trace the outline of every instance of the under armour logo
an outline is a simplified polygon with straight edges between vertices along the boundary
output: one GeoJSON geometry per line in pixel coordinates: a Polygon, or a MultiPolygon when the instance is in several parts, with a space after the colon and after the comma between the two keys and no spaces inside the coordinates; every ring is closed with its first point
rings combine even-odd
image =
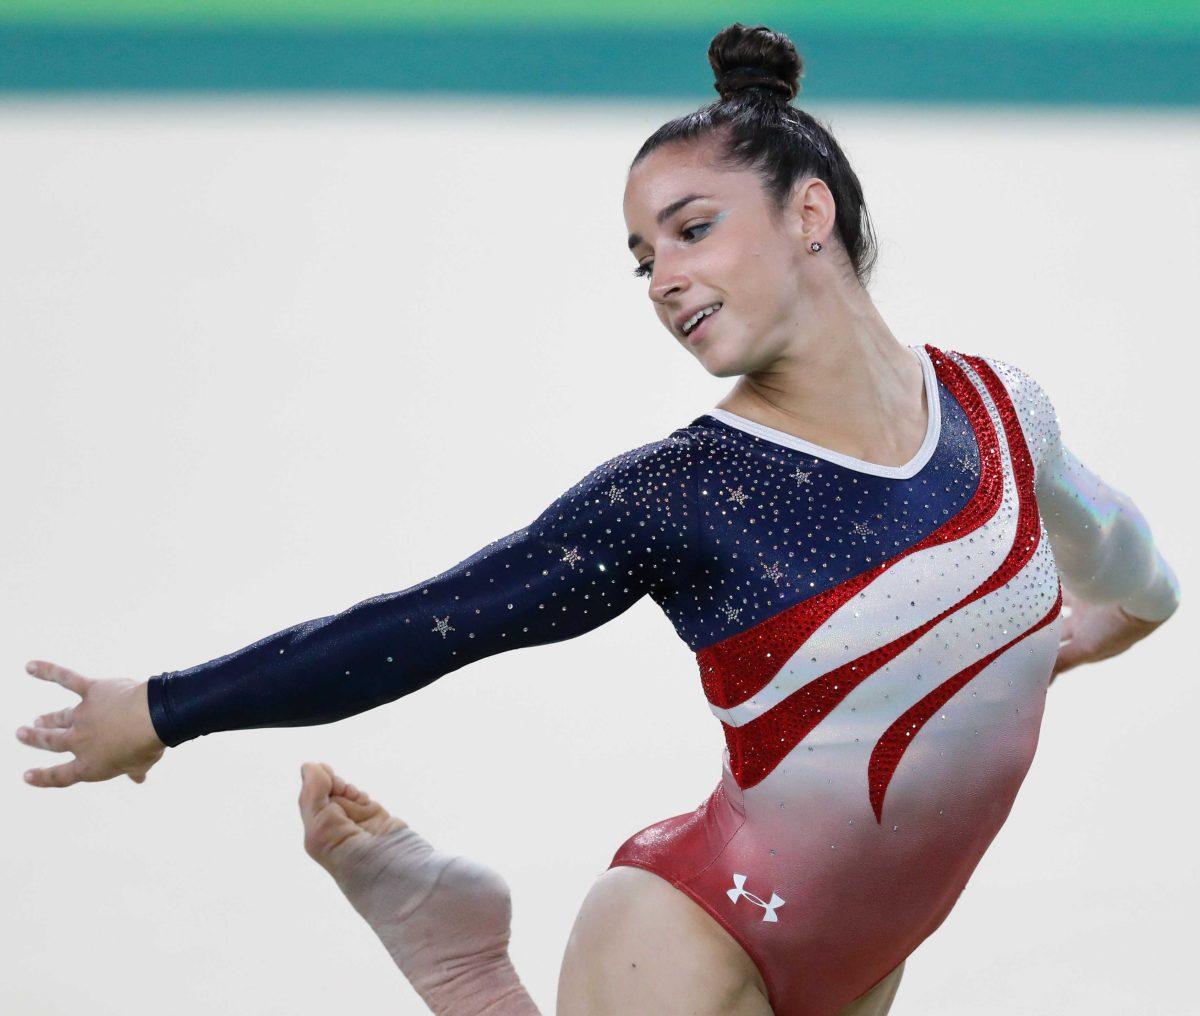
{"type": "Polygon", "coordinates": [[[744,897],[765,910],[763,922],[778,922],[775,910],[786,902],[773,891],[770,902],[766,903],[757,896],[745,890],[744,887],[747,875],[734,873],[733,878],[734,888],[728,890],[727,894],[732,902],[736,904],[740,897],[744,897]]]}

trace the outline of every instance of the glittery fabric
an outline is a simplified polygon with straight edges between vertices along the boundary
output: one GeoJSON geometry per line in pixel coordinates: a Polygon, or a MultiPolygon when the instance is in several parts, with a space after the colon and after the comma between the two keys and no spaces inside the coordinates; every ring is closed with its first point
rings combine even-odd
{"type": "Polygon", "coordinates": [[[644,829],[624,843],[611,862],[652,870],[692,897],[739,941],[762,971],[774,1010],[783,1016],[832,1014],[884,977],[942,922],[1006,816],[1033,757],[1061,625],[1058,550],[1064,548],[1062,574],[1094,595],[1162,614],[1174,608],[1179,592],[1136,507],[1078,464],[1062,445],[1053,408],[1036,382],[1010,364],[914,345],[924,372],[930,425],[920,451],[902,467],[867,463],[716,409],[665,437],[614,457],[589,472],[531,522],[429,580],[290,628],[206,664],[150,678],[149,697],[154,728],[169,746],[217,730],[330,722],[401,697],[488,655],[576,637],[613,619],[648,594],[696,657],[702,689],[725,735],[720,782],[701,807],[644,829]]]}
{"type": "Polygon", "coordinates": [[[642,829],[618,849],[611,863],[649,869],[692,897],[744,947],[764,976],[773,1010],[782,1016],[833,1015],[884,977],[941,924],[1007,816],[1036,750],[1046,689],[1060,639],[1062,591],[1052,543],[1069,549],[1067,574],[1096,594],[1173,610],[1178,592],[1135,507],[1074,461],[1061,443],[1053,408],[1034,381],[1010,364],[924,347],[936,369],[943,412],[935,450],[920,468],[885,477],[789,445],[787,436],[756,425],[734,432],[707,422],[712,440],[703,476],[719,472],[723,501],[702,481],[697,504],[701,520],[700,583],[738,625],[726,635],[703,640],[696,652],[702,686],[726,736],[721,782],[700,808],[642,829]],[[1128,582],[1108,564],[1120,555],[1137,578],[1128,582]],[[1043,490],[1056,509],[1045,523],[1038,509],[1043,490]],[[795,477],[791,498],[785,498],[779,477],[795,477]]]}
{"type": "MultiPolygon", "coordinates": [[[[836,632],[838,625],[829,619],[855,597],[865,601],[872,581],[911,554],[961,540],[995,515],[1002,503],[1003,475],[996,435],[982,402],[959,367],[938,358],[943,376],[964,410],[979,441],[978,457],[963,456],[964,486],[969,488],[978,463],[980,473],[973,497],[951,517],[926,536],[855,577],[803,601],[749,630],[697,653],[702,682],[711,704],[726,707],[738,702],[736,725],[724,724],[732,774],[744,789],[759,783],[792,748],[862,682],[962,604],[954,603],[918,626],[908,628],[908,611],[893,615],[891,627],[901,635],[831,668],[832,654],[809,655],[807,667],[785,666],[806,643],[815,654],[812,635],[824,625],[836,632]],[[821,676],[807,679],[818,670],[826,670],[821,676]]],[[[861,637],[842,646],[841,655],[856,653],[862,648],[861,637]]],[[[735,713],[724,708],[716,714],[733,719],[735,713]]]]}

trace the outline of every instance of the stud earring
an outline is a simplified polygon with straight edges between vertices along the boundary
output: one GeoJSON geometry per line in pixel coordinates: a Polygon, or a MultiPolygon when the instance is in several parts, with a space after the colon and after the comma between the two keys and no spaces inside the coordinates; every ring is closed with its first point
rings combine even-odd
{"type": "Polygon", "coordinates": [[[810,250],[815,253],[822,249],[822,244],[818,241],[813,241],[810,245],[810,250]]]}

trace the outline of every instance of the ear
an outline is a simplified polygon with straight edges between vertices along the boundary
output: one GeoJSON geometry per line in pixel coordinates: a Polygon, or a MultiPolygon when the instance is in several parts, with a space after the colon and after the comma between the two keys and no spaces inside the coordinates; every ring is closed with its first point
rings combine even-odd
{"type": "Polygon", "coordinates": [[[797,182],[790,196],[786,210],[789,229],[797,241],[805,247],[814,240],[818,240],[827,246],[835,225],[836,206],[832,193],[826,183],[818,177],[808,177],[797,182]]]}

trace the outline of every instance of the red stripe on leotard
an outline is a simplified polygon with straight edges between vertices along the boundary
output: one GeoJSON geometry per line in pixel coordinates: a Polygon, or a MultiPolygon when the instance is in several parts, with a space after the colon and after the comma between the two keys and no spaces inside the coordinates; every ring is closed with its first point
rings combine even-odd
{"type": "MultiPolygon", "coordinates": [[[[884,798],[893,775],[908,746],[923,726],[948,700],[1002,653],[1054,620],[1061,608],[1062,594],[1060,582],[1057,599],[1051,609],[1034,625],[985,657],[944,681],[906,711],[885,731],[873,750],[868,769],[869,796],[877,821],[881,821],[884,798]]],[[[981,595],[1008,581],[1020,571],[1032,556],[1040,540],[1041,530],[1038,508],[1034,494],[1034,465],[1012,401],[999,378],[985,361],[975,356],[964,356],[986,386],[996,406],[1004,428],[1019,494],[1017,538],[1001,566],[976,594],[981,595]]]]}
{"type": "MultiPolygon", "coordinates": [[[[959,513],[912,547],[867,572],[775,615],[758,625],[697,653],[702,682],[711,703],[728,708],[750,697],[767,684],[810,635],[822,625],[834,611],[899,560],[930,547],[962,538],[993,518],[1003,498],[1003,476],[998,437],[980,393],[957,364],[927,344],[936,369],[964,409],[973,428],[980,451],[981,474],[975,495],[959,513]]],[[[807,683],[762,715],[737,728],[723,722],[732,773],[743,790],[763,780],[797,744],[859,684],[958,607],[972,598],[968,597],[911,632],[807,683]]]]}

